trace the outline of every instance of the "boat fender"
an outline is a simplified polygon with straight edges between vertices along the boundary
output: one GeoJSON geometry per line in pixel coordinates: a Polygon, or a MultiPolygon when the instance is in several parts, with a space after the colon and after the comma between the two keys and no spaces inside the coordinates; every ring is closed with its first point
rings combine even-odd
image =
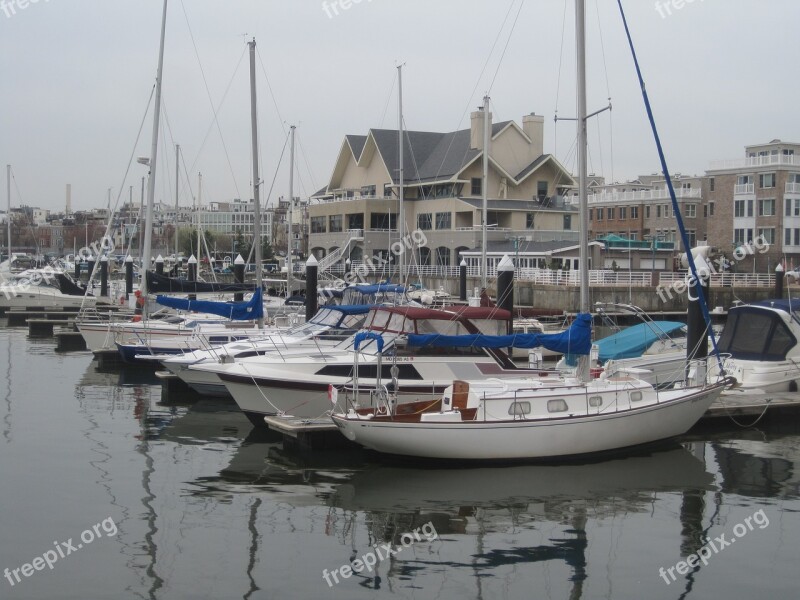
{"type": "Polygon", "coordinates": [[[141,320],[141,315],[134,315],[132,318],[131,322],[140,322],[141,320]]]}

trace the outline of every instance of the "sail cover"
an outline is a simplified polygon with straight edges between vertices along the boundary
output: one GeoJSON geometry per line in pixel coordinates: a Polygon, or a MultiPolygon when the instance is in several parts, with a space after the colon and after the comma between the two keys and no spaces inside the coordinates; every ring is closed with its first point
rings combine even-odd
{"type": "Polygon", "coordinates": [[[189,281],[184,279],[172,278],[149,271],[146,272],[147,281],[147,290],[152,293],[203,293],[226,292],[252,292],[255,286],[251,284],[227,283],[212,283],[193,281],[189,281]]]}
{"type": "Polygon", "coordinates": [[[159,295],[155,298],[157,303],[174,309],[213,314],[226,317],[232,320],[254,320],[262,317],[264,313],[263,309],[262,294],[260,289],[256,289],[251,300],[244,302],[224,302],[182,299],[159,295]]]}
{"type": "Polygon", "coordinates": [[[566,331],[555,334],[518,334],[497,336],[478,334],[462,335],[408,334],[408,346],[429,347],[463,347],[486,348],[531,348],[542,347],[557,353],[589,355],[591,348],[591,336],[592,318],[590,314],[579,314],[573,323],[566,331]]]}

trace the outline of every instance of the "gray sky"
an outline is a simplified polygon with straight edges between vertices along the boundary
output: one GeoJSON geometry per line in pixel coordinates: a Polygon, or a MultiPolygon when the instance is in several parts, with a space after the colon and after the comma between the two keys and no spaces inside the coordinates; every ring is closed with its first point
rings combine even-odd
{"type": "MultiPolygon", "coordinates": [[[[203,173],[203,201],[251,197],[248,62],[243,34],[256,38],[266,74],[258,64],[259,107],[262,177],[270,187],[290,122],[298,125],[296,195],[307,196],[326,184],[344,135],[397,126],[396,64],[404,61],[404,116],[408,129],[446,131],[468,127],[469,115],[490,86],[495,120],[519,119],[531,111],[546,115],[545,148],[574,170],[574,123],[551,121],[557,106],[562,117],[574,116],[574,0],[526,0],[509,37],[521,0],[486,2],[447,0],[363,0],[356,2],[312,0],[169,0],[163,99],[170,130],[163,121],[157,199],[174,202],[174,142],[181,143],[195,194],[198,170],[203,173]],[[219,132],[213,124],[212,103],[219,108],[219,132]]],[[[155,77],[162,0],[29,0],[0,0],[0,166],[11,163],[15,174],[12,202],[63,210],[66,182],[73,185],[73,210],[105,205],[108,187],[126,199],[131,184],[137,199],[144,167],[134,164],[126,182],[122,183],[131,153],[148,156],[153,118],[149,113],[138,144],[134,143],[155,77]]],[[[800,53],[796,33],[800,7],[798,0],[686,0],[681,8],[658,9],[652,0],[625,0],[625,6],[671,171],[701,174],[711,159],[743,157],[744,145],[772,140],[800,141],[800,121],[796,117],[800,85],[794,69],[800,53]]],[[[658,162],[615,0],[587,0],[589,110],[601,108],[611,94],[615,110],[590,123],[590,170],[620,181],[658,170],[658,162]]],[[[288,194],[288,162],[281,164],[272,198],[288,194]]],[[[181,204],[192,203],[183,175],[181,204]]],[[[5,180],[0,204],[5,208],[5,180]]]]}

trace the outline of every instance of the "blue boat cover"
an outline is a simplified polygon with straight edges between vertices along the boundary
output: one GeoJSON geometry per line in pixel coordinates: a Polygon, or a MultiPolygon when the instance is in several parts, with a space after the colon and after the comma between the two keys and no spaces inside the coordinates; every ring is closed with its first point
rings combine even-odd
{"type": "Polygon", "coordinates": [[[753,303],[754,305],[775,308],[791,314],[791,312],[800,312],[800,300],[798,299],[791,300],[787,299],[777,299],[773,300],[766,300],[753,303]]]}
{"type": "Polygon", "coordinates": [[[159,295],[156,298],[156,302],[161,305],[180,310],[213,314],[226,317],[232,320],[251,320],[260,318],[264,315],[261,289],[256,288],[251,299],[246,302],[225,302],[182,299],[159,295]]]}
{"type": "Polygon", "coordinates": [[[670,321],[654,321],[650,323],[641,323],[630,327],[595,342],[599,349],[598,361],[602,364],[608,360],[617,359],[633,358],[641,356],[649,347],[662,336],[658,334],[659,330],[665,337],[687,325],[683,323],[670,321]]]}
{"type": "Polygon", "coordinates": [[[331,310],[340,312],[346,315],[365,314],[369,312],[373,305],[329,305],[327,306],[320,306],[319,309],[331,310]]]}
{"type": "Polygon", "coordinates": [[[354,348],[357,352],[362,342],[368,340],[375,340],[377,345],[378,352],[382,352],[384,345],[384,341],[381,335],[375,332],[371,331],[361,331],[356,334],[354,341],[354,348]]]}
{"type": "Polygon", "coordinates": [[[528,348],[543,347],[551,351],[565,354],[586,355],[590,353],[592,343],[591,338],[592,318],[591,314],[579,314],[573,323],[566,331],[555,334],[518,334],[497,336],[480,334],[461,335],[413,334],[408,334],[408,342],[409,346],[497,348],[528,348]]]}
{"type": "Polygon", "coordinates": [[[349,288],[346,288],[346,290],[356,291],[365,295],[373,295],[379,293],[403,293],[406,288],[398,284],[384,283],[379,284],[361,285],[353,286],[349,288]]]}

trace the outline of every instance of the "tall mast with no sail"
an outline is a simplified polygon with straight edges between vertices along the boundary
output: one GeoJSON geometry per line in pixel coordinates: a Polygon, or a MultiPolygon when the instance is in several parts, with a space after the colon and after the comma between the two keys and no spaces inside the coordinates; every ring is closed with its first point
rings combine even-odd
{"type": "Polygon", "coordinates": [[[164,0],[162,19],[160,44],[156,84],[152,143],[149,164],[149,175],[143,251],[142,256],[142,280],[139,286],[144,296],[147,292],[146,273],[150,266],[153,223],[153,210],[155,191],[160,119],[163,65],[167,10],[168,0],[164,0]]]}
{"type": "MultiPolygon", "coordinates": [[[[259,289],[262,285],[263,275],[262,256],[260,189],[257,120],[256,66],[255,59],[256,42],[254,38],[249,44],[250,68],[251,103],[252,149],[253,173],[254,211],[253,235],[256,283],[259,289]]],[[[263,329],[264,323],[263,311],[258,320],[258,327],[263,329]]]]}

